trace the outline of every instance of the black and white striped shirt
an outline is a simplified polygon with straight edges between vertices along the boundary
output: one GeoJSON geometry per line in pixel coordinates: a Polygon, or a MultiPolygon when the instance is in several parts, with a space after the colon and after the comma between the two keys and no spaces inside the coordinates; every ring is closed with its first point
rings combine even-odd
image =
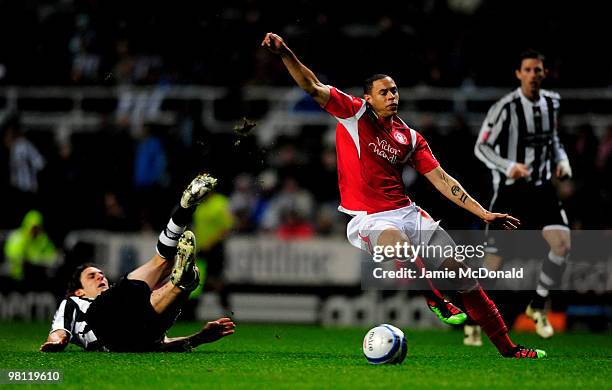
{"type": "Polygon", "coordinates": [[[52,325],[51,333],[57,330],[65,330],[69,335],[71,342],[89,351],[108,351],[98,340],[96,336],[87,323],[85,314],[93,300],[74,296],[72,296],[63,300],[55,314],[52,325]]]}
{"type": "Polygon", "coordinates": [[[44,158],[32,143],[23,137],[19,137],[15,142],[10,151],[10,177],[11,185],[21,191],[34,193],[38,191],[38,174],[44,167],[46,162],[44,158]]]}
{"type": "Polygon", "coordinates": [[[495,186],[499,185],[501,179],[505,180],[506,185],[514,184],[514,180],[508,177],[510,171],[514,163],[524,163],[532,173],[527,180],[538,186],[551,179],[557,162],[568,158],[558,136],[558,118],[560,102],[560,95],[552,91],[540,90],[540,99],[533,102],[523,95],[520,87],[499,100],[490,108],[480,131],[475,147],[475,155],[492,170],[495,186]]]}

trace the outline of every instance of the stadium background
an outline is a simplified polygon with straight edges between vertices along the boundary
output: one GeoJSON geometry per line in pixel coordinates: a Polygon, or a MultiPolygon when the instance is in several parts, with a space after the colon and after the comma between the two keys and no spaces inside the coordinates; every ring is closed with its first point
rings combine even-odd
{"type": "MultiPolygon", "coordinates": [[[[1,261],[0,319],[48,319],[60,295],[68,270],[77,263],[94,259],[109,267],[109,276],[116,278],[152,253],[155,240],[183,186],[196,171],[207,170],[220,178],[219,192],[227,197],[235,222],[226,242],[227,285],[235,317],[241,321],[317,323],[366,326],[385,319],[402,325],[427,327],[436,325],[422,302],[402,294],[387,296],[359,291],[359,275],[352,271],[360,256],[344,240],[345,218],[338,213],[333,130],[336,124],[295,87],[279,61],[258,46],[265,32],[277,31],[322,80],[358,94],[362,78],[378,71],[392,75],[401,87],[401,117],[424,134],[441,163],[479,199],[490,198],[489,173],[472,153],[476,133],[489,105],[516,85],[513,75],[517,53],[530,46],[546,53],[552,71],[544,87],[562,92],[561,135],[574,170],[574,179],[559,184],[560,195],[566,205],[573,229],[610,229],[612,209],[612,57],[602,47],[608,17],[599,3],[580,6],[550,1],[425,1],[379,3],[300,1],[290,4],[278,1],[169,4],[165,2],[69,1],[0,1],[0,111],[3,140],[9,129],[19,128],[45,159],[35,187],[19,188],[10,181],[10,142],[2,143],[0,181],[0,225],[2,242],[19,226],[26,212],[35,208],[43,213],[46,232],[59,249],[59,260],[51,268],[30,266],[22,281],[10,277],[8,260],[1,261]],[[245,117],[258,123],[250,136],[240,137],[231,129],[245,117]]],[[[405,171],[411,197],[450,229],[480,229],[479,222],[435,193],[429,185],[409,170],[405,171]]],[[[575,314],[570,326],[609,329],[610,316],[609,292],[554,295],[555,308],[566,312],[570,303],[575,314]]],[[[195,316],[209,318],[222,311],[217,294],[204,294],[195,316]]]]}

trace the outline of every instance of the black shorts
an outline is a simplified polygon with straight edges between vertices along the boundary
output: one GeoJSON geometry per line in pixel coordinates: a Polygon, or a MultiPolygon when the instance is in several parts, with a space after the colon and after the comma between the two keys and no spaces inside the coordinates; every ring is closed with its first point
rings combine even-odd
{"type": "MultiPolygon", "coordinates": [[[[521,223],[519,229],[523,231],[530,230],[541,230],[547,226],[556,225],[568,227],[568,220],[562,204],[558,197],[555,189],[550,181],[544,182],[540,187],[524,181],[520,181],[508,186],[501,184],[489,210],[494,212],[507,213],[519,219],[521,223]]],[[[487,232],[487,253],[498,253],[503,256],[513,255],[521,248],[532,244],[523,241],[532,237],[519,234],[504,233],[502,227],[488,227],[487,232]]],[[[541,242],[541,237],[538,233],[537,240],[541,242]]]]}
{"type": "Polygon", "coordinates": [[[540,230],[549,225],[557,225],[568,226],[567,217],[562,204],[558,197],[555,188],[549,180],[538,187],[524,181],[520,181],[512,185],[500,185],[496,198],[494,198],[490,210],[495,212],[508,213],[521,220],[521,230],[540,230]]]}
{"type": "Polygon", "coordinates": [[[130,280],[124,277],[120,282],[103,293],[94,300],[86,313],[87,322],[103,345],[113,352],[132,352],[155,351],[159,348],[167,330],[172,326],[175,316],[167,314],[163,315],[156,313],[150,302],[151,291],[149,287],[144,281],[136,280],[130,280]]]}

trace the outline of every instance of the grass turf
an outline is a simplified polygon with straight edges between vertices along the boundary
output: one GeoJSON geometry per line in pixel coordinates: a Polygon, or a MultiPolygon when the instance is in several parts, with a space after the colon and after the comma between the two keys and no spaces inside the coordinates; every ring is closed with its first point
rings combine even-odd
{"type": "MultiPolygon", "coordinates": [[[[482,348],[464,347],[461,343],[462,334],[457,331],[404,329],[407,334],[409,353],[403,364],[396,366],[372,366],[362,357],[361,344],[365,329],[328,329],[312,326],[276,325],[238,325],[236,334],[219,342],[202,346],[190,353],[151,353],[139,354],[87,353],[72,345],[64,353],[44,354],[37,351],[47,332],[48,324],[0,323],[0,369],[62,369],[64,376],[63,388],[178,388],[249,389],[257,388],[312,389],[328,388],[337,389],[431,389],[450,388],[473,389],[515,389],[520,388],[543,389],[612,389],[612,338],[609,334],[561,334],[546,342],[533,335],[513,335],[517,342],[546,349],[550,357],[541,361],[502,359],[488,341],[482,348]]],[[[172,329],[171,335],[182,335],[196,331],[200,325],[191,323],[178,323],[172,329]]]]}

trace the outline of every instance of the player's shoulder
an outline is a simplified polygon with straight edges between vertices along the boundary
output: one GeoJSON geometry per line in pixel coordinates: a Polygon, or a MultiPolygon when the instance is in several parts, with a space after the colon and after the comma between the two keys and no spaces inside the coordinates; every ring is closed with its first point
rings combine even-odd
{"type": "Polygon", "coordinates": [[[62,313],[71,311],[75,309],[79,305],[72,299],[71,298],[73,297],[65,297],[60,301],[58,306],[57,307],[57,312],[61,312],[62,313]]]}
{"type": "Polygon", "coordinates": [[[516,89],[506,94],[496,101],[493,107],[497,107],[501,108],[520,98],[520,94],[519,89],[516,89]]]}
{"type": "Polygon", "coordinates": [[[411,134],[415,134],[417,136],[422,136],[420,131],[417,129],[411,126],[406,125],[406,130],[410,132],[411,134]]]}
{"type": "Polygon", "coordinates": [[[323,108],[329,113],[338,119],[341,120],[353,118],[360,119],[365,112],[367,107],[367,105],[364,99],[352,95],[343,91],[336,87],[330,86],[330,98],[323,108]]]}
{"type": "Polygon", "coordinates": [[[330,91],[334,91],[341,95],[342,96],[348,97],[352,99],[360,100],[365,101],[362,97],[360,97],[353,95],[350,93],[336,86],[330,85],[326,85],[329,87],[330,91]]]}
{"type": "Polygon", "coordinates": [[[71,295],[64,299],[70,301],[77,303],[81,301],[89,300],[86,298],[79,297],[75,295],[71,295]]]}
{"type": "Polygon", "coordinates": [[[561,100],[561,97],[559,93],[554,91],[543,89],[541,89],[540,92],[541,95],[546,98],[550,98],[554,100],[561,100]]]}
{"type": "Polygon", "coordinates": [[[489,109],[487,116],[487,121],[491,122],[496,122],[503,110],[507,107],[513,102],[521,98],[518,89],[517,89],[506,94],[497,100],[489,109]]]}
{"type": "Polygon", "coordinates": [[[66,304],[70,306],[75,308],[78,307],[81,311],[85,311],[83,309],[87,308],[94,300],[89,298],[80,297],[72,295],[64,299],[65,302],[66,300],[66,304]]]}
{"type": "Polygon", "coordinates": [[[359,97],[355,96],[350,93],[346,92],[339,88],[334,86],[328,85],[330,92],[330,98],[328,102],[328,106],[330,103],[334,104],[338,104],[342,107],[352,107],[352,110],[357,110],[364,109],[367,107],[366,102],[363,97],[359,97]]]}
{"type": "Polygon", "coordinates": [[[62,302],[65,302],[67,306],[71,306],[73,307],[78,306],[78,305],[80,301],[82,299],[76,296],[72,295],[72,296],[65,297],[62,302]]]}
{"type": "Polygon", "coordinates": [[[410,135],[412,144],[418,143],[420,140],[425,141],[425,139],[419,130],[414,128],[414,127],[406,125],[406,130],[410,135]]]}

